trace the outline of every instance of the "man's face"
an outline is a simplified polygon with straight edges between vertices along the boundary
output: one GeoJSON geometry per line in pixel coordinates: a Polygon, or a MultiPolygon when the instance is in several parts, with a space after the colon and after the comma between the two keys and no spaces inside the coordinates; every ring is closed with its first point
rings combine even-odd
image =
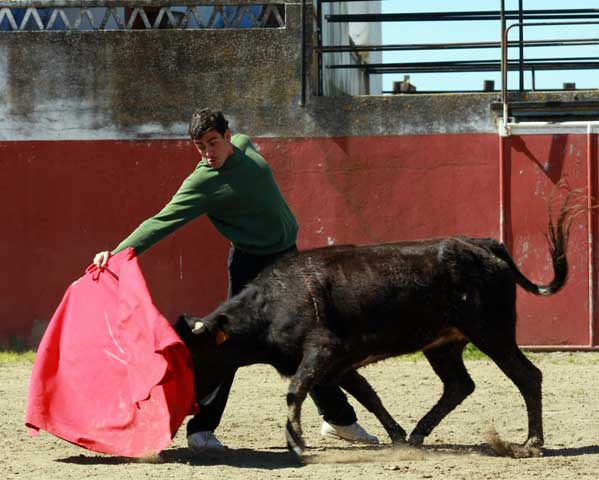
{"type": "Polygon", "coordinates": [[[192,139],[193,144],[206,162],[213,168],[218,169],[222,167],[226,160],[233,152],[233,148],[230,142],[231,138],[231,134],[228,129],[222,136],[217,130],[212,130],[207,132],[199,138],[196,139],[192,139]]]}

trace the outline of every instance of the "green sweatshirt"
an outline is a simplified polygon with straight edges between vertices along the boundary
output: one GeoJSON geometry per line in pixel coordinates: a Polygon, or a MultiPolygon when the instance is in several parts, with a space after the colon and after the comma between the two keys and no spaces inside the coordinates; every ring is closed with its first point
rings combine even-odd
{"type": "Polygon", "coordinates": [[[269,166],[256,150],[248,136],[237,134],[231,140],[234,152],[218,170],[201,160],[194,172],[189,175],[167,205],[158,213],[141,224],[126,238],[122,241],[112,253],[116,253],[131,246],[138,255],[191,220],[205,213],[221,234],[232,242],[234,247],[251,254],[260,255],[274,254],[290,248],[296,241],[298,226],[295,218],[285,201],[269,166]]]}

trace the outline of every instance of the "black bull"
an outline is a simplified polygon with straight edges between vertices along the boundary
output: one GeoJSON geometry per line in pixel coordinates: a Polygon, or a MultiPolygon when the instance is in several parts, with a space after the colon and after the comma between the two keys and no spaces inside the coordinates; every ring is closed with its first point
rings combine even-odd
{"type": "Polygon", "coordinates": [[[304,449],[300,421],[301,406],[308,392],[318,383],[336,383],[352,395],[381,422],[394,444],[406,442],[406,432],[390,415],[369,383],[356,370],[362,366],[382,359],[421,350],[444,385],[442,397],[418,423],[409,437],[409,443],[420,444],[442,420],[476,388],[462,361],[462,351],[469,341],[491,358],[522,393],[528,413],[528,435],[525,447],[537,447],[543,444],[541,373],[522,353],[516,343],[516,284],[535,295],[552,295],[565,284],[568,272],[566,255],[567,239],[571,221],[565,201],[554,225],[549,214],[548,239],[554,273],[554,279],[546,286],[535,285],[520,272],[503,245],[492,239],[455,237],[369,246],[337,246],[305,251],[283,259],[263,272],[240,293],[203,319],[184,315],[178,325],[178,331],[191,350],[196,370],[198,400],[211,393],[218,385],[223,373],[242,366],[259,363],[270,364],[283,375],[291,377],[287,397],[288,410],[287,441],[298,454],[304,449]]]}

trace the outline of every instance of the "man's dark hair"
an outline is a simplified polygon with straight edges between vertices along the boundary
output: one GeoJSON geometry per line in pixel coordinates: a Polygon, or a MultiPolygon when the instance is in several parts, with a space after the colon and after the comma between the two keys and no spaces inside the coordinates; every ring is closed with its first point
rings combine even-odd
{"type": "Polygon", "coordinates": [[[228,123],[221,111],[216,111],[206,108],[200,110],[196,110],[192,115],[188,130],[189,134],[192,139],[197,139],[213,129],[223,136],[228,128],[228,123]]]}

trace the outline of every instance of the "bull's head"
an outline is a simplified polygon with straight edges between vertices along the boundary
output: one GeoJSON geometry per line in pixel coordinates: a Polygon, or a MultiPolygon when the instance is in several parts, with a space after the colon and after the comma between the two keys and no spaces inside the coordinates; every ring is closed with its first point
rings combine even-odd
{"type": "Polygon", "coordinates": [[[226,315],[222,313],[215,315],[210,315],[207,317],[201,318],[187,315],[183,315],[182,318],[190,329],[192,333],[198,335],[203,334],[206,332],[213,334],[217,345],[221,345],[223,343],[229,338],[229,334],[225,330],[225,326],[227,323],[226,315]]]}
{"type": "Polygon", "coordinates": [[[250,285],[234,297],[228,300],[211,313],[203,317],[197,317],[189,315],[183,315],[181,320],[185,321],[187,333],[193,338],[189,338],[192,343],[208,340],[212,337],[215,344],[219,346],[231,339],[236,341],[226,343],[230,347],[233,342],[238,350],[244,345],[251,350],[256,348],[256,345],[267,332],[264,322],[260,315],[266,308],[266,302],[264,296],[259,289],[250,285]]]}
{"type": "MultiPolygon", "coordinates": [[[[230,336],[223,330],[217,329],[215,333],[215,340],[217,345],[220,345],[226,341],[230,336]]],[[[201,321],[196,321],[191,331],[195,334],[200,334],[206,331],[207,329],[206,325],[201,321]]]]}

